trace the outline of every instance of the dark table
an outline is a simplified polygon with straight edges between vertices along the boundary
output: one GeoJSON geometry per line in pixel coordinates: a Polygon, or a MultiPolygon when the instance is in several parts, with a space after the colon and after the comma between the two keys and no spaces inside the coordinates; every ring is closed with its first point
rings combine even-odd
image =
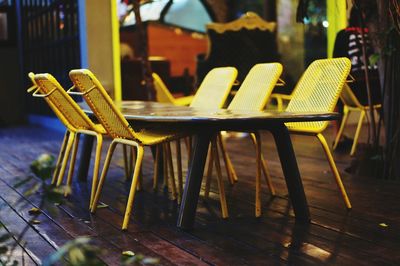
{"type": "MultiPolygon", "coordinates": [[[[296,222],[310,222],[310,216],[308,207],[289,132],[284,122],[316,121],[333,120],[338,118],[338,113],[318,113],[308,112],[300,113],[244,111],[212,110],[184,107],[179,107],[161,103],[134,101],[124,101],[115,103],[133,128],[156,127],[160,126],[178,131],[192,131],[194,138],[194,145],[178,219],[177,226],[183,229],[189,229],[193,227],[207,153],[211,137],[220,130],[237,131],[249,131],[266,130],[272,133],[277,147],[289,195],[294,210],[296,222]]],[[[81,153],[80,176],[87,176],[87,168],[89,164],[92,139],[85,137],[86,144],[81,153]]],[[[92,113],[84,102],[79,105],[88,113],[92,113]]]]}

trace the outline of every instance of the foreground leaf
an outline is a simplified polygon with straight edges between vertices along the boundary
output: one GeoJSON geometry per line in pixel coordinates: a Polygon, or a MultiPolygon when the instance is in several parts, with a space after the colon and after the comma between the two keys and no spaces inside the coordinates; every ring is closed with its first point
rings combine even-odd
{"type": "Polygon", "coordinates": [[[34,207],[32,208],[27,212],[31,215],[36,215],[41,214],[42,211],[38,208],[34,207]]]}
{"type": "Polygon", "coordinates": [[[135,256],[135,253],[132,251],[124,251],[123,250],[122,255],[126,256],[131,257],[135,256]]]}

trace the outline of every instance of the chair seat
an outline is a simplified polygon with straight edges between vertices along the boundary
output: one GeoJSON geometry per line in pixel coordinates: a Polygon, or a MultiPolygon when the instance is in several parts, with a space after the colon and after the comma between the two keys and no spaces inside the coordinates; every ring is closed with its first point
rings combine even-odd
{"type": "Polygon", "coordinates": [[[188,95],[190,96],[186,96],[177,98],[176,97],[173,103],[175,105],[182,106],[186,106],[190,105],[191,101],[192,102],[194,95],[188,95]]]}
{"type": "Polygon", "coordinates": [[[136,132],[136,136],[140,143],[144,145],[155,145],[160,143],[177,139],[182,138],[185,136],[190,135],[183,133],[179,132],[179,133],[171,131],[158,129],[145,129],[147,130],[142,130],[138,132],[136,132]]]}
{"type": "Polygon", "coordinates": [[[323,121],[318,121],[314,122],[297,122],[285,123],[286,126],[290,132],[307,133],[311,133],[316,134],[322,132],[326,127],[327,125],[328,124],[323,121]]]}

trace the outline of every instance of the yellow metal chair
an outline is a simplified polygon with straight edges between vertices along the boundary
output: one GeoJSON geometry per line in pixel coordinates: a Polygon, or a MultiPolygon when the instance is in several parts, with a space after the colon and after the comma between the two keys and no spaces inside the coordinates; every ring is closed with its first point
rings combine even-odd
{"type": "MultiPolygon", "coordinates": [[[[259,111],[263,110],[270,97],[273,89],[277,83],[282,72],[282,65],[278,63],[264,63],[253,66],[245,78],[239,89],[229,105],[227,109],[229,110],[250,111],[259,111]]],[[[251,137],[256,149],[256,160],[257,164],[256,177],[256,189],[259,190],[261,185],[261,168],[265,176],[267,184],[272,194],[275,194],[267,168],[266,164],[260,149],[261,147],[261,143],[260,134],[256,133],[251,133],[251,137]]],[[[220,169],[217,144],[215,139],[213,145],[214,158],[217,170],[217,174],[221,204],[222,213],[228,213],[226,206],[225,196],[220,169]]],[[[256,193],[257,196],[256,201],[256,214],[258,217],[261,207],[259,193],[256,193]]],[[[210,181],[210,173],[207,173],[205,196],[208,196],[210,181]]],[[[218,141],[222,141],[222,137],[218,135],[218,141]]],[[[223,155],[226,151],[222,150],[223,155]]]]}
{"type": "MultiPolygon", "coordinates": [[[[351,156],[353,156],[355,152],[361,130],[364,119],[368,113],[370,109],[368,105],[366,106],[362,105],[358,100],[349,86],[346,83],[341,93],[340,97],[344,105],[342,122],[341,123],[340,128],[338,132],[334,142],[333,149],[334,151],[336,149],[342,135],[348,119],[350,112],[355,111],[360,112],[360,115],[352,146],[350,153],[351,156]]],[[[381,104],[377,104],[373,106],[374,111],[381,108],[381,104]]]]}
{"type": "MultiPolygon", "coordinates": [[[[190,107],[205,108],[211,109],[214,108],[222,108],[229,94],[231,88],[236,78],[238,73],[236,69],[232,67],[221,67],[213,69],[206,75],[196,93],[191,100],[190,107]]],[[[177,163],[178,183],[178,203],[180,203],[182,194],[183,184],[182,176],[180,140],[176,140],[177,163]]],[[[170,178],[174,180],[174,175],[171,156],[171,149],[168,142],[164,150],[167,154],[163,157],[167,159],[164,162],[164,184],[168,173],[173,176],[170,178]]],[[[162,84],[157,74],[153,73],[154,83],[156,87],[162,84]]],[[[191,144],[187,137],[186,139],[189,143],[187,143],[189,158],[191,152],[190,150],[191,144]]],[[[157,184],[157,180],[155,175],[153,187],[155,189],[157,184]]],[[[169,100],[170,103],[176,104],[176,102],[169,100]]],[[[231,162],[229,162],[224,165],[226,165],[231,162]]]]}
{"type": "MultiPolygon", "coordinates": [[[[207,73],[196,93],[190,105],[191,107],[213,109],[222,109],[229,95],[231,88],[235,81],[238,73],[236,68],[232,67],[219,67],[213,69],[207,73]]],[[[221,147],[225,165],[227,169],[228,178],[232,184],[233,180],[232,174],[234,174],[232,165],[225,149],[222,139],[219,139],[218,143],[221,147]]],[[[228,217],[224,192],[223,187],[219,183],[220,199],[222,210],[222,217],[224,218],[228,217]]],[[[213,157],[220,158],[215,156],[214,148],[216,144],[216,137],[214,137],[211,143],[209,154],[209,162],[208,160],[209,169],[212,167],[213,157]]],[[[221,169],[217,167],[218,176],[221,176],[221,169]]],[[[208,196],[207,192],[206,196],[208,196]]]]}
{"type": "Polygon", "coordinates": [[[284,102],[289,102],[292,98],[292,94],[273,93],[272,93],[270,98],[273,99],[275,99],[277,103],[277,110],[280,111],[284,111],[284,102]]]}
{"type": "Polygon", "coordinates": [[[122,229],[126,230],[128,226],[131,213],[139,175],[144,153],[144,146],[149,146],[161,144],[182,137],[182,135],[178,135],[174,133],[165,131],[147,130],[135,131],[121,113],[116,107],[104,88],[94,75],[89,70],[83,69],[79,69],[70,71],[70,76],[75,88],[79,90],[81,94],[95,114],[97,118],[102,124],[108,133],[113,139],[109,147],[102,172],[93,202],[91,211],[94,213],[96,211],[98,202],[115,147],[119,143],[135,147],[137,152],[131,186],[123,222],[122,229]]]}
{"type": "Polygon", "coordinates": [[[221,108],[223,107],[230,92],[231,88],[234,83],[238,73],[237,69],[233,67],[217,67],[209,71],[201,83],[190,105],[191,107],[212,109],[213,108],[221,108]]]}
{"type": "MultiPolygon", "coordinates": [[[[92,182],[92,186],[90,202],[91,207],[97,185],[103,137],[106,132],[104,128],[98,124],[94,124],[71,97],[66,92],[54,77],[49,74],[37,74],[29,73],[30,78],[34,84],[27,92],[33,92],[33,96],[44,98],[48,104],[66,128],[65,134],[59,154],[52,180],[52,184],[56,183],[57,186],[61,185],[72,147],[72,154],[67,179],[67,186],[70,187],[71,185],[79,141],[79,134],[86,134],[95,136],[97,140],[95,160],[92,182]]],[[[66,195],[69,193],[66,190],[66,195]]]]}
{"type": "Polygon", "coordinates": [[[193,95],[182,97],[176,98],[172,95],[163,81],[159,75],[155,73],[151,73],[154,81],[154,85],[156,92],[156,98],[157,102],[161,102],[170,103],[177,106],[186,106],[190,104],[194,96],[193,95]]]}
{"type": "MultiPolygon", "coordinates": [[[[334,109],[351,68],[351,63],[349,59],[345,58],[335,58],[331,59],[316,60],[307,68],[297,84],[292,94],[292,99],[289,103],[286,112],[332,112],[334,109]]],[[[343,198],[346,207],[351,210],[351,204],[341,179],[329,147],[322,133],[324,129],[328,126],[329,121],[320,121],[316,122],[305,122],[285,123],[291,133],[316,136],[323,148],[338,186],[343,198]]]]}

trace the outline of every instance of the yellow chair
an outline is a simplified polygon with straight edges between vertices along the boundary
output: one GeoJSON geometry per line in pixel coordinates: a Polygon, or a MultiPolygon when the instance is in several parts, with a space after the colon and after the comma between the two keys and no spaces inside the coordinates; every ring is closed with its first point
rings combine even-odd
{"type": "Polygon", "coordinates": [[[152,73],[152,75],[156,92],[156,101],[159,102],[172,103],[173,105],[180,106],[186,106],[190,104],[193,98],[193,95],[182,97],[176,98],[172,95],[163,81],[158,74],[154,73],[152,73]]]}
{"type": "MultiPolygon", "coordinates": [[[[213,69],[207,73],[196,93],[192,98],[190,105],[191,107],[213,109],[222,108],[225,103],[231,88],[236,78],[238,73],[236,69],[232,67],[219,67],[213,69]]],[[[171,156],[171,148],[169,147],[169,143],[166,143],[164,149],[165,154],[164,155],[165,160],[164,163],[164,185],[166,185],[166,178],[168,174],[172,176],[171,179],[174,180],[174,175],[171,156]]],[[[182,194],[183,186],[181,160],[180,140],[176,140],[177,163],[178,183],[178,203],[180,203],[182,194]]],[[[162,84],[157,74],[153,73],[154,82],[155,86],[162,84]]],[[[188,150],[189,158],[191,153],[190,147],[191,147],[190,141],[186,137],[188,150]]],[[[153,187],[155,190],[157,183],[157,176],[155,176],[153,187]]],[[[169,100],[170,103],[176,104],[176,102],[169,100]]],[[[172,188],[174,191],[174,182],[172,188]]],[[[158,158],[156,153],[156,159],[158,158]]]]}
{"type": "Polygon", "coordinates": [[[272,93],[270,98],[273,99],[275,99],[277,103],[277,110],[280,111],[284,111],[284,102],[289,102],[292,98],[292,94],[273,93],[272,93]]]}
{"type": "MultiPolygon", "coordinates": [[[[345,58],[335,58],[333,59],[324,59],[314,61],[306,70],[297,84],[292,94],[292,99],[289,103],[286,112],[332,112],[334,109],[351,68],[351,63],[349,59],[345,58]]],[[[346,207],[351,210],[351,204],[341,179],[329,147],[321,132],[328,126],[329,121],[319,121],[315,122],[303,122],[285,123],[291,133],[316,136],[323,148],[338,186],[343,198],[346,207]]]]}
{"type": "MultiPolygon", "coordinates": [[[[222,109],[229,95],[231,88],[235,81],[238,73],[236,68],[232,67],[219,67],[213,69],[207,73],[196,93],[189,107],[212,109],[222,109]]],[[[222,139],[220,139],[219,144],[222,150],[225,165],[227,169],[228,177],[233,184],[232,170],[233,171],[232,165],[223,145],[222,139]]],[[[215,141],[216,137],[212,139],[209,154],[209,162],[208,160],[209,169],[212,165],[212,157],[216,158],[213,149],[217,143],[215,141]]],[[[220,198],[222,209],[222,217],[224,218],[228,217],[226,205],[225,195],[221,193],[220,198]]],[[[221,168],[217,169],[219,176],[221,175],[221,168]]],[[[220,185],[220,192],[224,193],[220,185]]]]}
{"type": "MultiPolygon", "coordinates": [[[[30,78],[34,84],[27,92],[33,92],[33,96],[44,98],[48,104],[66,128],[64,139],[59,154],[52,180],[52,184],[56,183],[57,186],[61,185],[72,147],[72,153],[67,180],[67,186],[71,187],[72,176],[74,169],[80,134],[87,134],[96,137],[97,141],[94,169],[93,171],[92,186],[90,202],[91,207],[97,185],[103,137],[106,132],[104,128],[98,124],[94,124],[71,97],[66,92],[54,77],[49,74],[37,74],[29,73],[30,78]]],[[[65,194],[68,195],[68,189],[65,194]]]]}
{"type": "MultiPolygon", "coordinates": [[[[333,149],[334,151],[336,149],[342,135],[347,122],[349,116],[351,111],[356,111],[360,112],[360,115],[352,146],[350,153],[351,156],[353,156],[355,152],[361,130],[364,119],[368,113],[370,109],[369,105],[363,106],[358,100],[349,86],[346,83],[340,96],[340,97],[344,105],[342,122],[341,123],[340,128],[338,132],[334,142],[333,149]]],[[[381,104],[373,104],[373,111],[377,110],[381,108],[381,104]]]]}
{"type": "Polygon", "coordinates": [[[189,107],[212,109],[221,108],[223,107],[230,92],[231,87],[234,83],[238,73],[236,68],[232,67],[217,67],[209,71],[201,83],[189,107]]]}
{"type": "Polygon", "coordinates": [[[81,94],[98,119],[102,124],[108,133],[113,139],[109,147],[102,172],[93,202],[91,210],[93,214],[97,208],[97,204],[99,200],[105,179],[115,147],[119,143],[135,147],[137,152],[131,186],[123,222],[122,229],[126,230],[128,226],[131,213],[139,175],[144,153],[144,146],[149,146],[161,144],[182,137],[182,135],[178,135],[174,133],[166,131],[147,130],[135,131],[121,113],[116,107],[104,88],[94,75],[88,70],[84,69],[70,70],[70,76],[75,88],[79,90],[81,94]]]}
{"type": "MultiPolygon", "coordinates": [[[[273,89],[277,83],[282,72],[282,65],[279,63],[261,63],[252,67],[231,102],[227,108],[228,110],[249,111],[259,111],[263,110],[270,97],[273,89]]],[[[272,194],[275,194],[267,168],[267,167],[260,149],[261,145],[261,140],[258,133],[251,133],[251,137],[256,148],[257,167],[256,174],[256,187],[259,191],[261,184],[261,169],[262,169],[266,179],[267,184],[272,194]]],[[[213,141],[213,156],[216,165],[221,205],[223,216],[228,214],[223,184],[220,169],[217,145],[216,141],[221,141],[222,137],[218,134],[218,139],[213,141]]],[[[210,173],[207,174],[205,195],[207,198],[210,184],[210,173]]],[[[256,200],[256,214],[260,213],[261,206],[259,197],[256,200]]],[[[223,155],[226,151],[222,150],[223,155]]],[[[259,192],[255,194],[259,196],[259,192]]]]}

